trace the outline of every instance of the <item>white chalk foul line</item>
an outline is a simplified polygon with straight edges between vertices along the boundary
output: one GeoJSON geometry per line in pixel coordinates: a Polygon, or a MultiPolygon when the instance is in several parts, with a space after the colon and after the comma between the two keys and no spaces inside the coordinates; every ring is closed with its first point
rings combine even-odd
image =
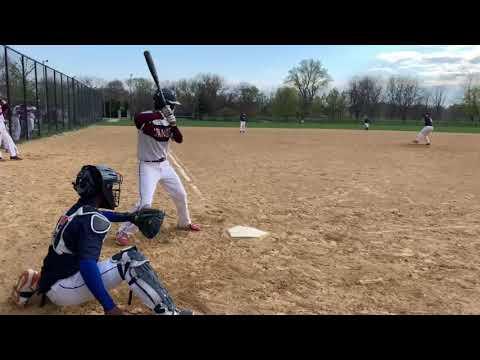
{"type": "Polygon", "coordinates": [[[198,196],[203,200],[204,200],[204,198],[202,194],[195,184],[193,182],[186,172],[172,153],[169,153],[169,155],[171,159],[179,170],[181,174],[189,184],[198,196]]]}

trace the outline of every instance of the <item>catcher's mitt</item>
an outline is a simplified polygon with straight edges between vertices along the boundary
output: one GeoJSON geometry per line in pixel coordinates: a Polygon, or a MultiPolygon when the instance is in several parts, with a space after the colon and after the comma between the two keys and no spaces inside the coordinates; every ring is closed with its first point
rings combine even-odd
{"type": "Polygon", "coordinates": [[[149,239],[154,238],[159,232],[165,216],[165,213],[161,210],[149,208],[145,208],[138,211],[133,214],[133,223],[139,228],[143,235],[149,239]]]}

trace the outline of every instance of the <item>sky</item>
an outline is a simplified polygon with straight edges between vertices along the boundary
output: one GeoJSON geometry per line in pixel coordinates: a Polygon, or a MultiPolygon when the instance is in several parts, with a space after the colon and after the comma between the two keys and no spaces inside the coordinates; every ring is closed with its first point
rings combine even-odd
{"type": "Polygon", "coordinates": [[[385,78],[391,75],[400,74],[416,77],[426,86],[444,86],[454,98],[464,82],[466,73],[480,74],[480,45],[308,45],[257,45],[253,46],[241,45],[129,45],[119,46],[97,45],[80,45],[56,46],[26,45],[18,46],[12,45],[11,47],[39,61],[48,60],[48,65],[70,76],[92,76],[109,80],[117,79],[126,80],[131,74],[135,77],[150,77],[143,55],[143,50],[150,50],[156,64],[160,80],[174,80],[193,77],[199,73],[215,73],[224,77],[229,84],[236,84],[242,82],[252,83],[264,91],[271,91],[282,84],[290,69],[295,66],[302,60],[312,58],[320,60],[333,79],[330,87],[344,88],[352,77],[358,75],[373,75],[385,78]]]}

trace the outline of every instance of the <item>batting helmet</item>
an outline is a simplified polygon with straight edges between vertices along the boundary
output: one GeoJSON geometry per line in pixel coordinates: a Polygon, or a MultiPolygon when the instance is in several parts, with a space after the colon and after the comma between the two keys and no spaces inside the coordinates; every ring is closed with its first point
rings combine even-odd
{"type": "Polygon", "coordinates": [[[167,88],[162,88],[162,92],[164,96],[165,102],[162,99],[162,97],[159,91],[155,92],[154,96],[153,97],[156,111],[162,109],[165,105],[170,105],[171,109],[174,109],[175,105],[181,105],[181,103],[177,101],[175,93],[171,90],[167,88]]]}
{"type": "Polygon", "coordinates": [[[101,165],[84,165],[78,174],[74,183],[72,183],[75,190],[81,198],[86,200],[94,198],[98,195],[102,195],[102,201],[99,207],[112,210],[119,205],[121,191],[120,186],[123,180],[122,176],[114,170],[108,167],[101,165]]]}

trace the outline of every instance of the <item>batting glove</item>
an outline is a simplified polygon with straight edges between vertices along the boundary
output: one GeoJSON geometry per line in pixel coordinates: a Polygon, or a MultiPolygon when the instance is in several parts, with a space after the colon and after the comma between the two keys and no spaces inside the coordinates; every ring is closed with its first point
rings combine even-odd
{"type": "Polygon", "coordinates": [[[173,112],[169,106],[167,105],[161,109],[162,114],[163,114],[168,122],[171,126],[175,126],[176,124],[176,119],[173,112]]]}

